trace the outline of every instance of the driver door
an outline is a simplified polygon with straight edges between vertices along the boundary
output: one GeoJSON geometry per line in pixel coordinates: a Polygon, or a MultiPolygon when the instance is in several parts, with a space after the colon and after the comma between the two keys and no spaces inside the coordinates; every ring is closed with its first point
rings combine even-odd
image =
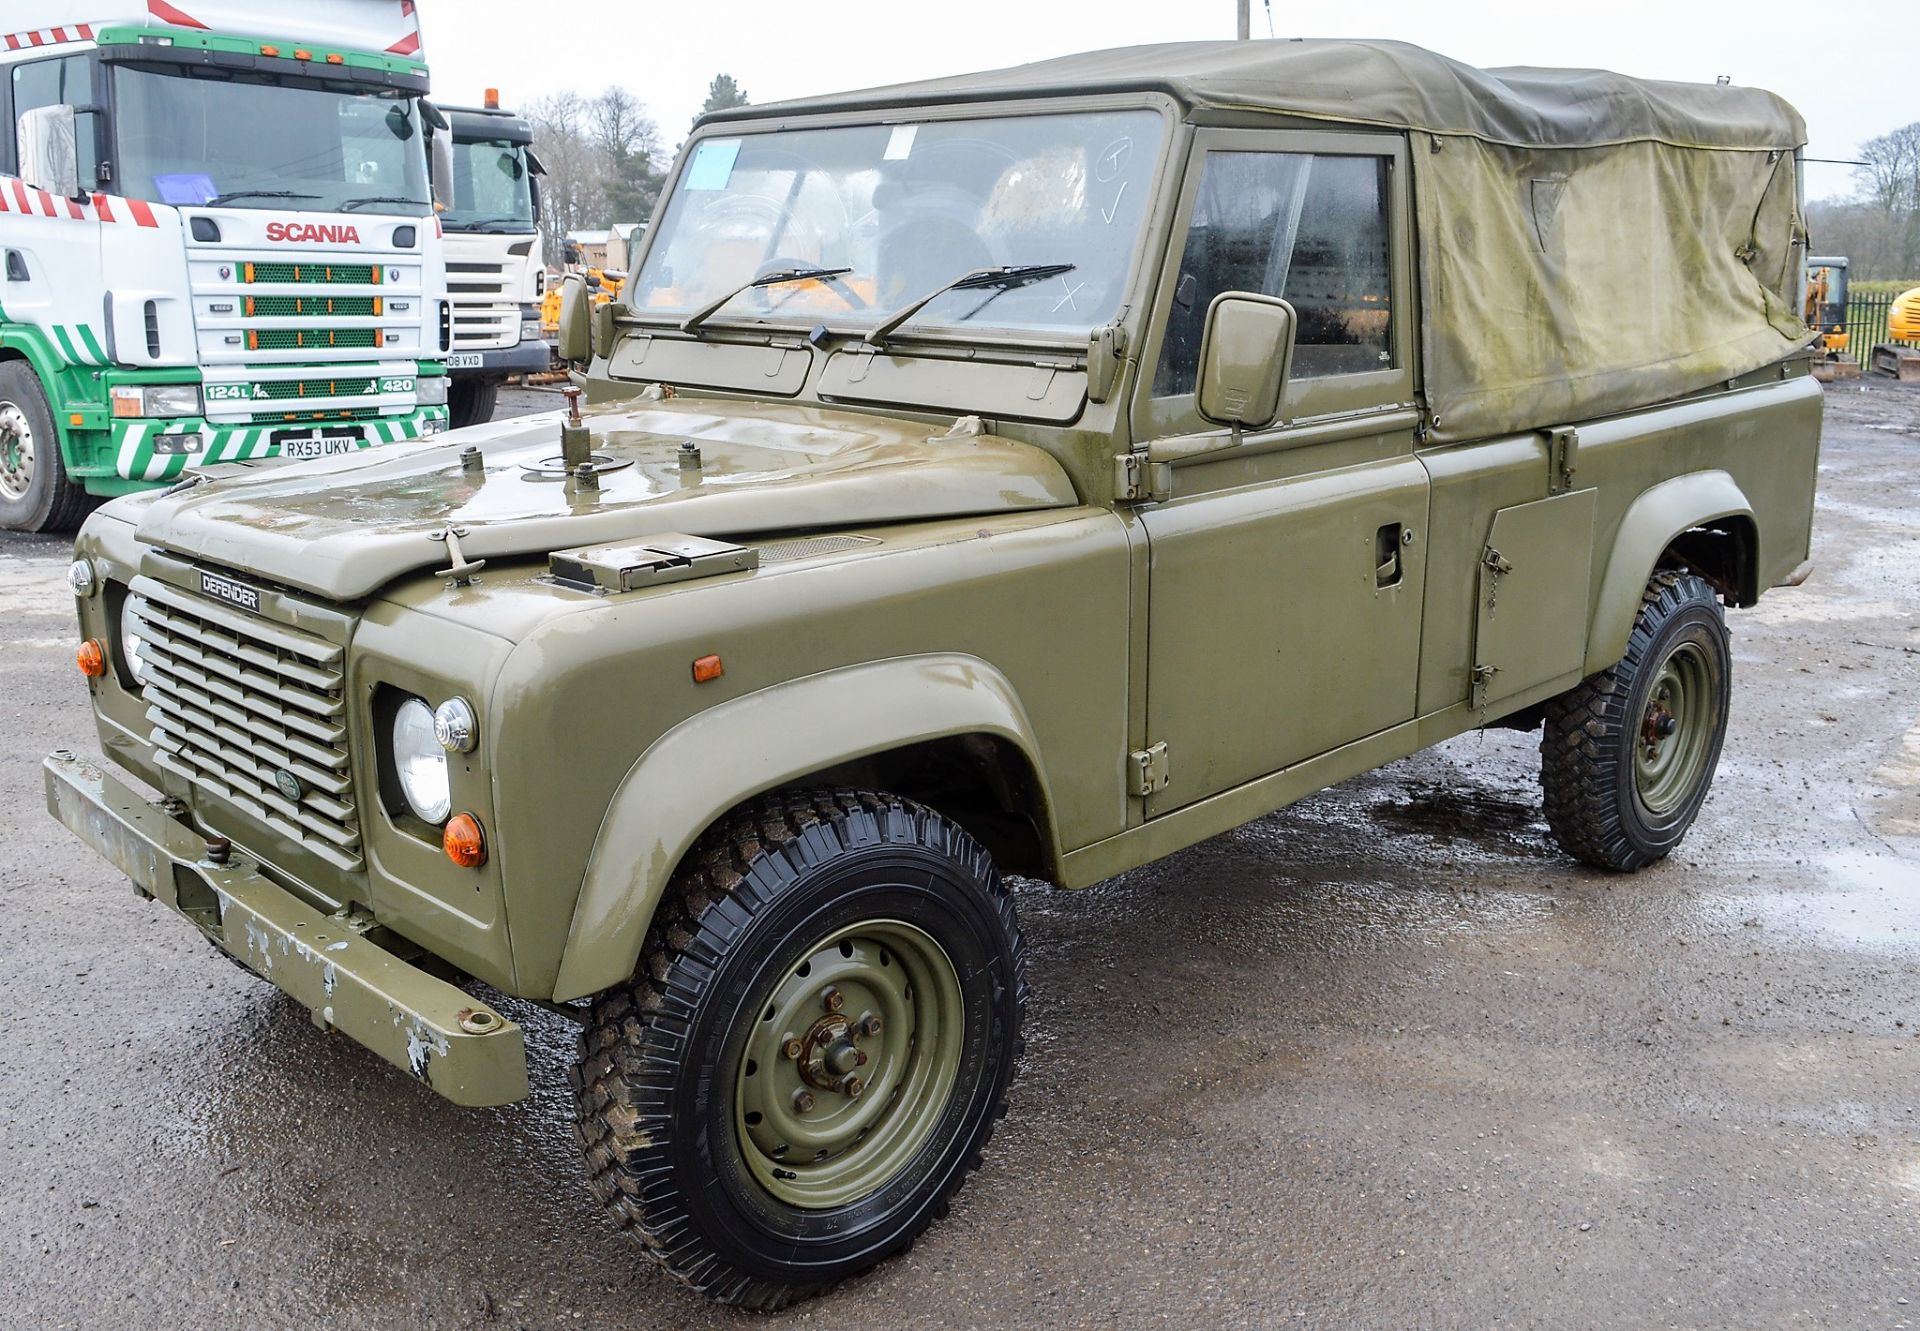
{"type": "Polygon", "coordinates": [[[1145,797],[1147,818],[1191,804],[1406,721],[1415,716],[1428,500],[1427,472],[1414,456],[1413,323],[1405,146],[1396,136],[1209,130],[1197,136],[1181,206],[1184,223],[1159,289],[1164,293],[1142,364],[1154,368],[1134,404],[1135,436],[1149,441],[1149,457],[1169,462],[1170,493],[1138,514],[1148,545],[1147,743],[1166,745],[1165,786],[1145,797]],[[1281,296],[1295,306],[1298,324],[1293,368],[1278,422],[1237,437],[1200,419],[1194,395],[1202,329],[1212,297],[1231,289],[1281,296]]]}

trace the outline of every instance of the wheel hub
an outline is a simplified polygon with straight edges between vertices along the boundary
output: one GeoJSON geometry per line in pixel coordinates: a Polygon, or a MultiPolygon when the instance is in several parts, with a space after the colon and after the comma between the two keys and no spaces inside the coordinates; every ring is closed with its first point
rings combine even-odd
{"type": "Polygon", "coordinates": [[[778,1200],[805,1208],[843,1205],[873,1192],[904,1167],[935,1129],[954,1081],[961,1045],[963,1010],[957,973],[939,945],[919,928],[897,921],[870,921],[839,930],[814,947],[773,984],[756,1009],[736,1073],[736,1126],[741,1154],[754,1177],[778,1200]]]}
{"type": "Polygon", "coordinates": [[[1643,806],[1654,815],[1665,815],[1682,806],[1693,794],[1708,766],[1715,724],[1713,715],[1714,671],[1705,654],[1696,643],[1681,642],[1661,664],[1650,687],[1634,751],[1635,790],[1643,806]]]}
{"type": "Polygon", "coordinates": [[[23,411],[14,402],[0,402],[0,494],[11,500],[23,499],[33,484],[34,452],[32,429],[23,411]]]}

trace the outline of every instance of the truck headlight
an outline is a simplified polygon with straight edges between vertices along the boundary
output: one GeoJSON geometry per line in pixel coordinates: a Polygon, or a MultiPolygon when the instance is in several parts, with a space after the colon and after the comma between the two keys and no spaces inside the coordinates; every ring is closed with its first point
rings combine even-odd
{"type": "Polygon", "coordinates": [[[130,384],[114,386],[111,391],[112,416],[120,418],[197,416],[203,414],[201,390],[199,384],[130,384]]]}
{"type": "Polygon", "coordinates": [[[542,337],[542,326],[538,318],[522,321],[520,328],[520,337],[522,341],[537,340],[542,337]]]}
{"type": "Polygon", "coordinates": [[[392,734],[393,758],[403,796],[414,814],[432,825],[445,823],[451,812],[450,777],[447,754],[436,737],[434,713],[425,702],[415,698],[404,702],[397,711],[392,734]]]}
{"type": "Polygon", "coordinates": [[[449,380],[446,375],[420,377],[416,381],[416,396],[419,405],[428,406],[444,405],[448,402],[449,380]]]}
{"type": "Polygon", "coordinates": [[[139,615],[145,607],[144,600],[129,594],[123,602],[119,619],[119,643],[122,659],[135,688],[143,688],[148,679],[147,642],[144,635],[144,624],[139,615]]]}

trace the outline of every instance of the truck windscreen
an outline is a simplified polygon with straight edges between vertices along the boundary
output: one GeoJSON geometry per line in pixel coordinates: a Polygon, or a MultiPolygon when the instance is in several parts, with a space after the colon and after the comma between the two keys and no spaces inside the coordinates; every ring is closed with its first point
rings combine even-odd
{"type": "Polygon", "coordinates": [[[132,197],[179,206],[204,205],[334,212],[364,207],[378,212],[423,215],[430,210],[425,153],[416,103],[393,92],[293,85],[263,79],[194,76],[121,65],[113,71],[119,191],[132,197]]]}
{"type": "Polygon", "coordinates": [[[455,140],[452,146],[452,202],[440,219],[448,230],[531,233],[535,227],[530,178],[524,145],[502,140],[455,140]]]}

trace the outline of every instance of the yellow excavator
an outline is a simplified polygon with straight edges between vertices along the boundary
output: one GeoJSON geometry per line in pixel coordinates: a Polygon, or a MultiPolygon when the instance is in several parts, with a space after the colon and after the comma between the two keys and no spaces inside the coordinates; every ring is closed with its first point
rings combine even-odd
{"type": "Polygon", "coordinates": [[[1920,344],[1920,287],[1915,287],[1896,297],[1890,309],[1888,324],[1888,335],[1891,340],[1920,344]]]}

